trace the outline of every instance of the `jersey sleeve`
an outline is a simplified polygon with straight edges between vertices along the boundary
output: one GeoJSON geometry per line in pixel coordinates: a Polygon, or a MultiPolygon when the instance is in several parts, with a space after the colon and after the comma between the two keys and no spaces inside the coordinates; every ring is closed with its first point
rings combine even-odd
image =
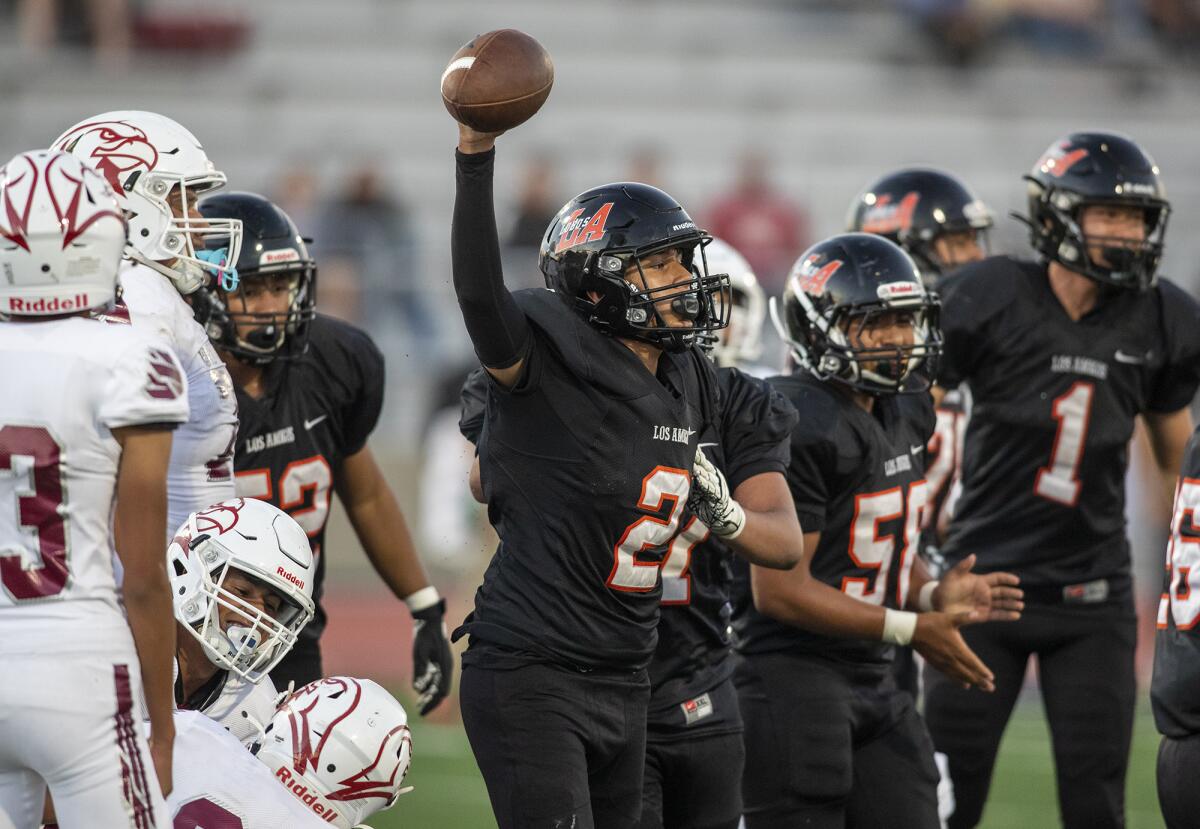
{"type": "Polygon", "coordinates": [[[483,368],[479,368],[469,374],[461,389],[461,405],[459,423],[460,433],[470,442],[477,445],[481,434],[486,413],[486,405],[488,376],[483,368]]]}
{"type": "Polygon", "coordinates": [[[1007,285],[1000,271],[1010,269],[1003,267],[1011,261],[1001,257],[994,257],[962,268],[940,284],[938,290],[941,297],[940,327],[943,339],[941,354],[937,364],[936,381],[944,388],[954,388],[971,377],[984,353],[987,341],[988,325],[1003,309],[1006,297],[1012,294],[1011,280],[1007,285]]]}
{"type": "Polygon", "coordinates": [[[790,436],[790,457],[787,478],[803,533],[824,531],[827,521],[830,477],[837,464],[836,440],[832,430],[837,422],[838,414],[835,407],[812,388],[805,388],[800,398],[793,398],[796,408],[804,412],[804,416],[797,419],[790,436]]]}
{"type": "Polygon", "coordinates": [[[788,465],[791,430],[800,418],[794,406],[781,394],[765,382],[736,369],[721,369],[722,402],[721,433],[725,449],[726,465],[725,474],[731,489],[753,476],[766,472],[785,473],[788,465]]]}
{"type": "Polygon", "coordinates": [[[1161,413],[1174,412],[1190,404],[1200,386],[1200,304],[1190,295],[1169,281],[1163,280],[1158,284],[1161,294],[1166,360],[1153,379],[1147,404],[1150,411],[1161,413]]]}
{"type": "Polygon", "coordinates": [[[346,326],[340,345],[345,349],[350,377],[346,378],[350,385],[351,393],[344,404],[343,415],[344,452],[347,457],[358,452],[365,446],[370,435],[376,427],[382,410],[385,380],[385,364],[383,355],[370,337],[364,332],[351,326],[346,326]]]}
{"type": "Polygon", "coordinates": [[[170,346],[157,341],[134,336],[133,344],[125,349],[110,370],[98,418],[109,430],[131,426],[158,424],[179,424],[188,421],[189,411],[186,380],[180,363],[170,346]]]}

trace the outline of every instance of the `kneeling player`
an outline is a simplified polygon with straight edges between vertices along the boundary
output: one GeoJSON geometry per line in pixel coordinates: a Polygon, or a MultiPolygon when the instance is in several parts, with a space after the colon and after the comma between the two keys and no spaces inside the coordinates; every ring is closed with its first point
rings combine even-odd
{"type": "Polygon", "coordinates": [[[894,644],[909,644],[965,684],[991,689],[991,673],[963,643],[958,627],[987,617],[1012,618],[1020,605],[1014,579],[1005,575],[973,576],[966,561],[938,583],[913,570],[920,515],[927,501],[920,456],[933,428],[932,407],[920,366],[939,349],[935,300],[926,293],[912,260],[892,242],[867,234],[848,234],[827,239],[802,255],[788,281],[780,327],[800,367],[794,374],[770,380],[804,414],[793,432],[788,479],[805,534],[805,562],[793,572],[773,574],[752,566],[754,605],[738,625],[744,658],[736,675],[746,729],[745,811],[748,827],[893,825],[900,814],[906,827],[937,827],[936,773],[931,742],[908,694],[897,689],[890,666],[894,644]],[[918,614],[899,610],[907,605],[939,610],[918,614]]]}
{"type": "Polygon", "coordinates": [[[244,829],[313,829],[331,826],[349,829],[377,812],[392,806],[407,789],[401,787],[411,761],[412,743],[405,710],[386,690],[370,680],[331,676],[304,687],[281,705],[268,726],[263,740],[248,752],[214,722],[193,712],[176,711],[175,786],[168,803],[176,827],[240,827],[244,829]]]}
{"type": "Polygon", "coordinates": [[[277,693],[268,673],[291,649],[299,632],[313,616],[312,583],[315,566],[306,534],[290,516],[270,504],[253,499],[230,499],[192,515],[176,533],[168,552],[168,567],[179,628],[175,693],[178,707],[196,710],[224,725],[246,745],[257,738],[274,712],[277,693]]]}

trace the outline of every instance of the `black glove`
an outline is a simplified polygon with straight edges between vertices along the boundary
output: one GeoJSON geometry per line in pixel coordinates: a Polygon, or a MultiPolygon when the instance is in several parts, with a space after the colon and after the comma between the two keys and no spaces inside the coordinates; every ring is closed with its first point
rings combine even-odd
{"type": "Polygon", "coordinates": [[[453,657],[444,620],[446,604],[443,598],[435,604],[422,610],[412,613],[414,630],[413,653],[413,688],[417,692],[420,715],[425,715],[443,701],[450,692],[453,663],[453,657]]]}

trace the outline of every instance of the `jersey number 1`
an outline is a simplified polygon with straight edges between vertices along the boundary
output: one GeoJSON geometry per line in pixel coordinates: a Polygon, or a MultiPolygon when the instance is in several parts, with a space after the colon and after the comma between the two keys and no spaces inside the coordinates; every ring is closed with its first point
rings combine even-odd
{"type": "Polygon", "coordinates": [[[1052,408],[1053,417],[1059,422],[1049,464],[1038,471],[1034,489],[1036,494],[1046,499],[1072,507],[1076,504],[1081,486],[1077,475],[1090,420],[1090,413],[1094,392],[1093,382],[1078,381],[1065,393],[1054,400],[1052,408]]]}

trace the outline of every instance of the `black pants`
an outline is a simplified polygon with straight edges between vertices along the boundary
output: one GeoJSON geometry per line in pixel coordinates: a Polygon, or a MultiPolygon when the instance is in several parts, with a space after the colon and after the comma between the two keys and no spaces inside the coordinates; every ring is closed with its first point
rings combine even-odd
{"type": "Polygon", "coordinates": [[[1134,650],[1136,639],[1136,617],[1129,597],[1096,605],[1028,604],[1020,621],[981,624],[963,629],[965,641],[995,674],[995,693],[963,689],[926,665],[924,713],[937,750],[947,755],[956,808],[947,825],[951,829],[975,827],[981,819],[1000,740],[1018,695],[1030,655],[1038,656],[1038,676],[1052,737],[1061,820],[1065,829],[1101,829],[1124,826],[1124,793],[1135,701],[1134,650]]]}
{"type": "Polygon", "coordinates": [[[1200,734],[1182,738],[1163,737],[1159,747],[1157,763],[1157,787],[1160,806],[1167,829],[1193,829],[1200,821],[1200,788],[1197,784],[1196,773],[1200,765],[1200,734]]]}
{"type": "MultiPolygon", "coordinates": [[[[742,814],[741,784],[745,754],[742,731],[688,733],[685,729],[668,731],[651,727],[647,735],[643,804],[640,829],[736,829],[742,814]]],[[[737,697],[731,680],[727,680],[707,693],[715,709],[730,707],[732,716],[737,717],[737,697]]]]}
{"type": "Polygon", "coordinates": [[[595,671],[584,673],[547,664],[533,664],[502,671],[470,663],[463,668],[460,697],[464,725],[487,789],[499,828],[540,829],[627,829],[638,826],[641,809],[649,683],[645,672],[623,673],[595,671]]]}
{"type": "Polygon", "coordinates": [[[939,829],[936,791],[938,779],[932,745],[910,695],[898,690],[889,666],[850,666],[815,657],[778,654],[745,656],[735,675],[745,723],[746,761],[742,784],[747,829],[792,829],[796,827],[868,829],[939,829]]]}
{"type": "Polygon", "coordinates": [[[297,689],[324,677],[319,641],[301,639],[271,672],[270,676],[278,691],[282,692],[286,691],[290,682],[294,682],[297,689]]]}

